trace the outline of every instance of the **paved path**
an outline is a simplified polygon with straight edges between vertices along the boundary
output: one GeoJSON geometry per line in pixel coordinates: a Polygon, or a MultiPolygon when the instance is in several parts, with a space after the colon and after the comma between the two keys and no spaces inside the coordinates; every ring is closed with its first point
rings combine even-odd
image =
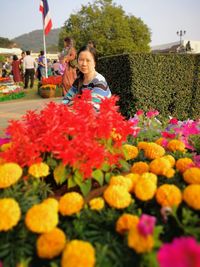
{"type": "Polygon", "coordinates": [[[3,102],[0,102],[0,136],[3,136],[4,134],[4,129],[8,126],[9,120],[16,120],[21,118],[21,116],[25,114],[27,110],[41,110],[45,105],[47,103],[51,101],[56,101],[54,102],[61,103],[61,98],[49,98],[45,99],[41,98],[42,99],[26,100],[21,101],[19,100],[15,100],[3,102]]]}

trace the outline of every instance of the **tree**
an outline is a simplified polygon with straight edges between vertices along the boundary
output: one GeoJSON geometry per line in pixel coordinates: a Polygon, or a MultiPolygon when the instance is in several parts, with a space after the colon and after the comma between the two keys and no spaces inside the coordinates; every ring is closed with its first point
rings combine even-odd
{"type": "Polygon", "coordinates": [[[7,38],[1,37],[0,38],[0,47],[3,48],[9,48],[13,46],[14,44],[15,43],[7,38]]]}
{"type": "Polygon", "coordinates": [[[71,36],[76,42],[76,47],[79,48],[90,40],[94,40],[97,46],[97,50],[101,56],[106,55],[135,52],[149,52],[150,50],[149,44],[151,40],[151,34],[148,27],[141,19],[134,16],[126,15],[121,6],[118,6],[110,0],[95,0],[93,4],[83,5],[81,9],[75,14],[71,14],[69,18],[65,23],[61,30],[59,37],[59,48],[62,49],[64,37],[71,36]]]}

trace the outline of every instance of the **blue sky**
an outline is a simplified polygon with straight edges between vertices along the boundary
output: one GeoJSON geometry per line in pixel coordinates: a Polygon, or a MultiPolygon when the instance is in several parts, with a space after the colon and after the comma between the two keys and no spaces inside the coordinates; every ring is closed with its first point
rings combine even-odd
{"type": "MultiPolygon", "coordinates": [[[[176,33],[179,30],[186,30],[186,34],[183,39],[200,41],[200,0],[115,0],[112,2],[122,6],[125,12],[141,18],[145,24],[149,27],[152,33],[151,38],[152,40],[151,45],[156,45],[178,41],[179,39],[176,33]]],[[[40,0],[9,0],[5,1],[1,0],[0,33],[0,37],[5,37],[11,39],[20,35],[42,28],[42,17],[39,11],[39,6],[40,0]]],[[[93,2],[93,0],[48,0],[50,10],[53,23],[53,28],[57,28],[63,26],[64,22],[68,19],[71,13],[75,13],[81,9],[81,5],[85,5],[89,2],[93,2]]]]}

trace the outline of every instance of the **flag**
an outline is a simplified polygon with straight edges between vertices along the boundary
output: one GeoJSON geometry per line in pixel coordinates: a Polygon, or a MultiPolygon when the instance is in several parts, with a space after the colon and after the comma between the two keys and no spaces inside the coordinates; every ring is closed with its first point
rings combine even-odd
{"type": "Polygon", "coordinates": [[[48,34],[50,31],[52,27],[52,21],[50,16],[48,3],[47,0],[41,0],[39,9],[40,11],[43,15],[44,31],[45,35],[49,35],[48,34]]]}

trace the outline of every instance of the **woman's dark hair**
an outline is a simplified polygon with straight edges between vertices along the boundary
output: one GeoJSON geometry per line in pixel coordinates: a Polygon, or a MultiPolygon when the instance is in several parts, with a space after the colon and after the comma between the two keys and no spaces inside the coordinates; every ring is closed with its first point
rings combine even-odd
{"type": "Polygon", "coordinates": [[[67,38],[64,38],[64,42],[65,42],[71,47],[73,47],[74,43],[73,39],[69,37],[65,37],[67,38]]]}
{"type": "Polygon", "coordinates": [[[93,40],[89,40],[88,42],[88,46],[90,46],[94,48],[96,48],[96,45],[94,41],[93,40]]]}
{"type": "Polygon", "coordinates": [[[17,55],[13,55],[13,59],[14,61],[18,60],[18,59],[17,55]]]}
{"type": "Polygon", "coordinates": [[[91,53],[94,59],[95,63],[97,63],[97,56],[96,49],[95,48],[90,46],[91,45],[86,45],[82,47],[81,47],[79,51],[78,52],[77,57],[79,57],[79,54],[82,52],[87,51],[91,53]]]}

